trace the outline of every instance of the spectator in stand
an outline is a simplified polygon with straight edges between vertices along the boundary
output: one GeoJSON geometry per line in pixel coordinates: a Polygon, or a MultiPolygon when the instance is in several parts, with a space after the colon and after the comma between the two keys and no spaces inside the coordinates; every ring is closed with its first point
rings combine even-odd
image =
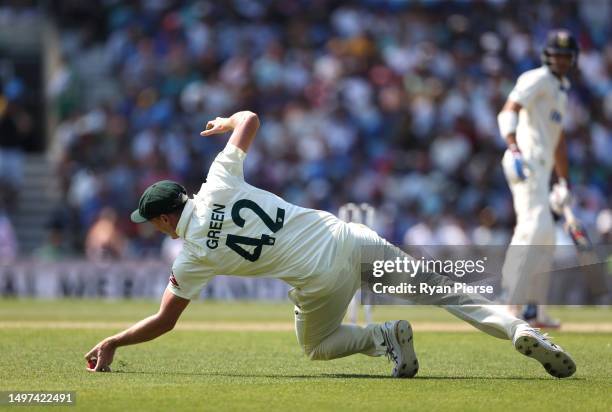
{"type": "Polygon", "coordinates": [[[13,100],[14,96],[17,92],[7,93],[5,87],[0,89],[0,202],[4,202],[11,209],[15,208],[18,190],[23,178],[23,152],[24,129],[28,128],[29,117],[20,108],[13,100]]]}
{"type": "Polygon", "coordinates": [[[16,260],[18,252],[18,246],[17,239],[11,222],[0,202],[0,261],[3,264],[9,264],[16,260]]]}
{"type": "Polygon", "coordinates": [[[106,207],[101,211],[99,216],[90,229],[87,235],[86,242],[86,254],[87,258],[93,261],[108,260],[115,260],[120,259],[125,255],[126,243],[124,235],[117,224],[117,214],[112,208],[106,207]]]}
{"type": "Polygon", "coordinates": [[[47,227],[48,231],[47,238],[43,244],[32,253],[35,260],[48,262],[61,261],[74,257],[74,254],[70,247],[65,235],[65,224],[59,220],[52,220],[47,227]]]}

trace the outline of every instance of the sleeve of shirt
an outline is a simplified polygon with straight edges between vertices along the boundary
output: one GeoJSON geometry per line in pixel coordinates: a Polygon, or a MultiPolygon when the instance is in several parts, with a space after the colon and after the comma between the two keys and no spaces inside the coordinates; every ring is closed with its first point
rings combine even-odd
{"type": "Polygon", "coordinates": [[[536,76],[531,73],[520,75],[514,88],[509,95],[508,100],[518,103],[524,107],[529,106],[533,101],[537,97],[543,93],[544,78],[540,76],[536,76]]]}
{"type": "Polygon", "coordinates": [[[184,299],[193,300],[198,298],[201,291],[208,282],[215,276],[209,268],[205,267],[202,263],[197,261],[193,255],[183,249],[174,262],[172,268],[172,274],[169,279],[168,287],[172,293],[184,299]]]}
{"type": "Polygon", "coordinates": [[[228,143],[223,151],[219,153],[210,167],[207,178],[207,182],[215,181],[226,184],[230,186],[237,181],[244,182],[243,164],[246,157],[246,153],[232,144],[228,143]]]}

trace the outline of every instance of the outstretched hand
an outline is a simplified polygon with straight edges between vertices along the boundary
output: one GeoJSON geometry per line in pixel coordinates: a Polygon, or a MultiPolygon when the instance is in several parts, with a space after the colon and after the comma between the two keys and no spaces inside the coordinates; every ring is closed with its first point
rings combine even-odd
{"type": "Polygon", "coordinates": [[[207,122],[206,129],[199,134],[202,136],[208,136],[225,133],[234,129],[230,118],[217,117],[216,119],[211,121],[207,122]]]}
{"type": "Polygon", "coordinates": [[[260,125],[258,116],[254,113],[250,111],[241,111],[235,113],[228,118],[218,117],[214,120],[207,122],[205,129],[199,134],[205,137],[228,132],[233,131],[228,141],[228,143],[246,153],[254,138],[260,125]]]}
{"type": "Polygon", "coordinates": [[[86,354],[85,358],[90,365],[87,370],[91,372],[110,372],[110,365],[113,361],[113,359],[116,348],[107,338],[99,343],[86,354]]]}

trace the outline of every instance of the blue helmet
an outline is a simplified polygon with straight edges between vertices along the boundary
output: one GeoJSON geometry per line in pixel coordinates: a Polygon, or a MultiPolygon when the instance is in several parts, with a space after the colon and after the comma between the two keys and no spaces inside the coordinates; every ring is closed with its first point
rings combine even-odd
{"type": "Polygon", "coordinates": [[[574,67],[577,64],[579,49],[578,43],[575,37],[567,30],[563,29],[550,31],[548,34],[546,44],[542,52],[541,57],[543,64],[550,65],[550,61],[549,57],[552,55],[572,55],[572,63],[574,67]]]}

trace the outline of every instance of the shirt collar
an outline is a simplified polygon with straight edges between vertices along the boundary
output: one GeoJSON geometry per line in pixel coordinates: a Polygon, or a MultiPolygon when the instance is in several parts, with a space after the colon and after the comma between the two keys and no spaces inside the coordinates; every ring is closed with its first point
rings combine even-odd
{"type": "Polygon", "coordinates": [[[559,84],[560,91],[561,90],[565,92],[569,91],[571,84],[569,80],[566,76],[564,76],[560,78],[552,72],[552,71],[548,65],[545,66],[548,72],[559,84]]]}
{"type": "Polygon", "coordinates": [[[560,80],[561,86],[560,85],[561,90],[562,90],[566,92],[569,91],[570,87],[570,82],[567,77],[563,77],[561,81],[560,80]]]}
{"type": "Polygon", "coordinates": [[[188,199],[182,212],[176,227],[176,232],[179,237],[185,239],[186,231],[187,227],[195,208],[195,203],[193,199],[188,199]]]}

